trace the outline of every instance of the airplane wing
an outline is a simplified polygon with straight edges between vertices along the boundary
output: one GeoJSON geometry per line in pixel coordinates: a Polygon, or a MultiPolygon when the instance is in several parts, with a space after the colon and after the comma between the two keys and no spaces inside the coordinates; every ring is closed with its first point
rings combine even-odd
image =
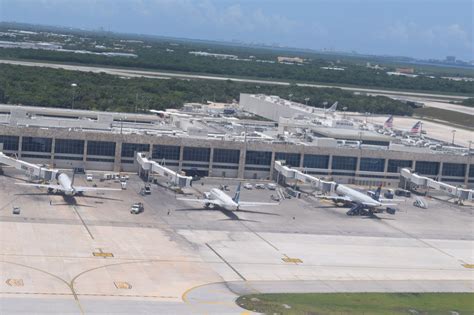
{"type": "Polygon", "coordinates": [[[324,199],[333,200],[341,202],[352,202],[352,199],[346,196],[329,196],[319,195],[321,196],[316,196],[316,198],[324,199]]]}
{"type": "Polygon", "coordinates": [[[280,204],[278,203],[274,203],[256,202],[238,202],[239,206],[249,207],[258,206],[275,206],[280,204]]]}
{"type": "Polygon", "coordinates": [[[406,201],[402,199],[393,199],[379,198],[378,201],[383,202],[393,202],[397,203],[404,202],[406,201]]]}
{"type": "Polygon", "coordinates": [[[62,189],[62,186],[60,185],[44,184],[26,183],[15,183],[16,185],[29,186],[37,187],[42,188],[46,188],[60,190],[62,189]]]}
{"type": "MultiPolygon", "coordinates": [[[[379,203],[364,202],[363,204],[362,202],[363,205],[371,207],[377,207],[381,206],[379,203]]],[[[383,206],[384,204],[381,205],[383,206]]],[[[389,205],[388,203],[387,205],[389,205]]]]}
{"type": "Polygon", "coordinates": [[[75,186],[73,187],[76,192],[80,192],[95,191],[120,191],[123,189],[115,188],[97,187],[89,187],[79,186],[75,186]]]}
{"type": "Polygon", "coordinates": [[[205,205],[206,204],[214,204],[212,205],[222,206],[222,204],[219,200],[211,199],[199,199],[181,198],[177,198],[177,200],[193,202],[200,203],[205,205]]]}

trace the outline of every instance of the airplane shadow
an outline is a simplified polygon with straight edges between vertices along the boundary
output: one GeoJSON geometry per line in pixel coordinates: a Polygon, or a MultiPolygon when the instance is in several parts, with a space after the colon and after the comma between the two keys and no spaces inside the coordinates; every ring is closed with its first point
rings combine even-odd
{"type": "Polygon", "coordinates": [[[230,210],[221,209],[215,208],[217,209],[196,208],[180,208],[182,209],[177,209],[174,211],[198,211],[196,212],[203,211],[218,211],[225,215],[228,219],[222,219],[218,221],[225,221],[229,220],[236,221],[259,222],[261,221],[252,220],[242,219],[235,213],[241,212],[246,213],[260,214],[281,216],[278,214],[270,213],[257,211],[245,210],[230,211],[230,210]]]}

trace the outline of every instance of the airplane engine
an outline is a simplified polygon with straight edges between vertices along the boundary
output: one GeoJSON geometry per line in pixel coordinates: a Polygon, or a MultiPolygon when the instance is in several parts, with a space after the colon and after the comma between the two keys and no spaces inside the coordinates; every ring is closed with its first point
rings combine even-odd
{"type": "Polygon", "coordinates": [[[215,206],[213,205],[215,204],[207,203],[205,205],[206,210],[207,209],[214,209],[215,206]]]}

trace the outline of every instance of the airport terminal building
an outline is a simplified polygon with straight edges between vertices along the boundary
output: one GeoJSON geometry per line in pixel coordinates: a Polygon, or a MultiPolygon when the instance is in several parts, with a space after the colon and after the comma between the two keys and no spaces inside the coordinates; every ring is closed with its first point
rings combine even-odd
{"type": "MultiPolygon", "coordinates": [[[[389,138],[365,130],[352,132],[344,128],[328,127],[321,123],[307,129],[308,123],[302,120],[285,118],[281,121],[260,121],[248,119],[232,119],[215,115],[208,115],[205,108],[189,109],[184,115],[163,117],[155,115],[101,112],[2,105],[0,109],[0,141],[3,145],[3,152],[37,164],[47,164],[55,168],[82,168],[88,170],[102,170],[136,172],[139,167],[135,158],[136,152],[148,152],[148,156],[172,169],[182,171],[189,175],[235,178],[262,179],[274,178],[274,161],[284,160],[287,165],[318,176],[332,179],[339,182],[372,185],[380,183],[392,186],[398,184],[401,168],[408,167],[420,174],[458,185],[474,186],[474,168],[470,154],[456,152],[434,151],[424,147],[412,147],[395,143],[389,138]]],[[[273,101],[254,95],[242,95],[239,109],[253,113],[252,106],[273,106],[273,101]]]]}

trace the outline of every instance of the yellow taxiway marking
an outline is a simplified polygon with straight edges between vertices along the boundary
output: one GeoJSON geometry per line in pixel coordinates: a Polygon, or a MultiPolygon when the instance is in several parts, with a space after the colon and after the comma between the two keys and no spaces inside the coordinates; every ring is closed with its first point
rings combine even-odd
{"type": "Polygon", "coordinates": [[[132,285],[127,282],[123,281],[115,281],[114,284],[115,285],[117,289],[128,289],[128,290],[132,288],[132,285]]]}
{"type": "Polygon", "coordinates": [[[293,258],[289,257],[285,254],[283,258],[282,257],[282,261],[287,262],[285,263],[290,263],[299,264],[304,262],[301,259],[297,258],[293,258]]]}
{"type": "Polygon", "coordinates": [[[474,269],[474,264],[462,264],[463,267],[470,269],[474,269]]]}
{"type": "Polygon", "coordinates": [[[107,252],[102,252],[104,251],[100,248],[99,247],[97,252],[92,252],[93,256],[98,257],[108,258],[112,258],[114,257],[113,253],[107,252]]]}
{"type": "Polygon", "coordinates": [[[21,287],[24,286],[24,283],[22,279],[8,279],[4,282],[9,286],[21,287]]]}

